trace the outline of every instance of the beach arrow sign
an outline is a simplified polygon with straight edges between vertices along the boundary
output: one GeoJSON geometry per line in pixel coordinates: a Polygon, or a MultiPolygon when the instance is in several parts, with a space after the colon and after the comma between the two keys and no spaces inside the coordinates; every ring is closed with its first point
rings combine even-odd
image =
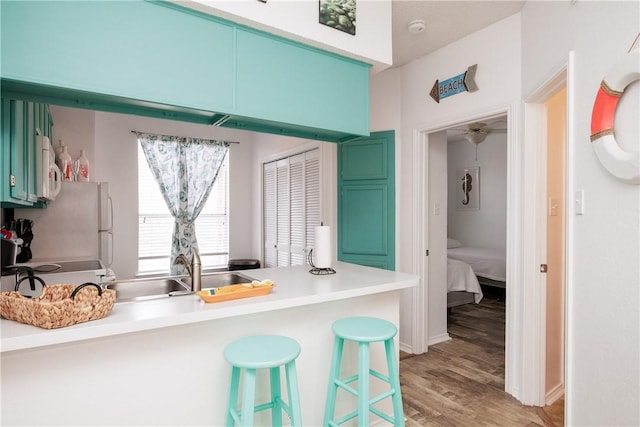
{"type": "Polygon", "coordinates": [[[477,63],[467,68],[466,72],[450,78],[444,81],[440,82],[436,80],[430,92],[430,95],[435,101],[439,103],[441,99],[451,96],[464,91],[473,92],[477,91],[478,89],[474,79],[477,68],[477,63]]]}

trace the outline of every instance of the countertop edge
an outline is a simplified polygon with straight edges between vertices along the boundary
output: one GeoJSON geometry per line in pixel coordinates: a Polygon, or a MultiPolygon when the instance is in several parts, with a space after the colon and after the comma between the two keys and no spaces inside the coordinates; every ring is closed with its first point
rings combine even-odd
{"type": "MultiPolygon", "coordinates": [[[[341,289],[325,293],[317,293],[281,299],[262,301],[258,299],[247,299],[245,304],[233,304],[217,310],[200,309],[181,313],[163,315],[146,319],[126,320],[107,323],[102,322],[106,318],[64,328],[46,330],[28,325],[17,325],[25,328],[26,333],[10,337],[1,337],[0,342],[0,353],[17,351],[119,335],[213,320],[316,304],[399,290],[416,286],[418,282],[418,276],[393,272],[394,276],[401,275],[401,279],[385,283],[349,289],[341,289]]],[[[118,308],[126,313],[130,307],[125,304],[143,304],[147,302],[135,302],[131,303],[121,303],[118,308]]],[[[169,298],[159,304],[170,304],[178,302],[169,298]]],[[[176,297],[179,298],[192,298],[196,295],[176,297]]],[[[14,321],[2,319],[2,323],[14,321]]]]}

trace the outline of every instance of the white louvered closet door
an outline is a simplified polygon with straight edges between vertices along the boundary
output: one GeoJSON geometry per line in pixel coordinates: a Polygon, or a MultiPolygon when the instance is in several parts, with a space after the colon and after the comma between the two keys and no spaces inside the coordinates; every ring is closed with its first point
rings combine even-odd
{"type": "Polygon", "coordinates": [[[289,188],[290,184],[289,177],[289,159],[283,159],[276,162],[277,198],[277,266],[290,266],[290,201],[289,188]]]}
{"type": "Polygon", "coordinates": [[[264,240],[264,268],[277,266],[277,203],[276,170],[276,162],[263,164],[263,218],[264,240]]]}
{"type": "Polygon", "coordinates": [[[304,175],[305,187],[305,233],[306,239],[305,243],[306,255],[315,245],[315,227],[320,225],[321,221],[320,184],[320,160],[319,149],[305,153],[305,171],[304,175]]]}
{"type": "Polygon", "coordinates": [[[310,151],[263,165],[263,200],[264,206],[263,210],[264,244],[265,253],[264,258],[265,267],[297,265],[302,265],[306,263],[306,255],[314,244],[315,226],[320,225],[320,178],[319,149],[310,151]]]}
{"type": "Polygon", "coordinates": [[[301,154],[289,158],[290,186],[290,252],[291,254],[290,265],[302,265],[304,262],[305,240],[305,199],[304,164],[305,154],[301,154]]]}

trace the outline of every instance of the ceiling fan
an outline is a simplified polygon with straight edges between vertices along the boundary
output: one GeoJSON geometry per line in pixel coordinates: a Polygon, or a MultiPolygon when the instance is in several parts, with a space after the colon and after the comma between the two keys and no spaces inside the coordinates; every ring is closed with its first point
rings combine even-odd
{"type": "Polygon", "coordinates": [[[462,128],[453,128],[453,130],[459,131],[462,136],[469,142],[475,145],[476,149],[476,161],[477,159],[477,146],[485,140],[488,134],[493,133],[506,133],[507,129],[498,125],[505,122],[501,119],[490,123],[478,122],[469,123],[462,128]]]}
{"type": "Polygon", "coordinates": [[[489,133],[506,133],[507,128],[500,128],[496,126],[500,121],[490,124],[479,122],[474,122],[467,125],[462,130],[462,134],[466,140],[476,145],[484,141],[486,137],[489,133]]]}

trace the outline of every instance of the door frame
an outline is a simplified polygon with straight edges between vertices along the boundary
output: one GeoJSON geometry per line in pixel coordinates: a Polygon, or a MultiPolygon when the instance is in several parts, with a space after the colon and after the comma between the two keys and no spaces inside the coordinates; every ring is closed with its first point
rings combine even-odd
{"type": "MultiPolygon", "coordinates": [[[[523,392],[519,400],[526,404],[543,407],[546,403],[545,375],[546,371],[546,275],[540,272],[539,265],[546,262],[547,240],[546,230],[547,224],[547,114],[545,104],[561,87],[566,87],[566,120],[565,203],[564,221],[565,225],[565,271],[564,275],[565,287],[564,333],[565,347],[564,354],[565,402],[571,392],[567,387],[570,371],[566,366],[572,355],[571,344],[568,338],[572,329],[571,316],[573,281],[573,218],[575,214],[575,206],[573,202],[574,186],[573,160],[574,156],[574,113],[575,109],[574,96],[574,52],[570,51],[566,61],[524,99],[525,132],[523,136],[523,142],[528,162],[525,166],[524,188],[535,188],[535,194],[528,195],[525,200],[529,207],[525,211],[527,227],[525,231],[525,240],[533,243],[525,248],[525,256],[533,261],[525,266],[525,277],[529,279],[525,283],[525,309],[530,309],[535,315],[528,321],[532,333],[523,342],[523,354],[525,365],[536,367],[528,371],[523,371],[523,392]]],[[[569,417],[565,406],[565,421],[569,417]]]]}
{"type": "MultiPolygon", "coordinates": [[[[424,255],[428,248],[428,231],[426,225],[428,217],[432,214],[429,208],[429,196],[427,192],[429,181],[428,161],[429,157],[429,134],[442,131],[471,122],[490,119],[507,115],[507,240],[506,244],[507,264],[506,278],[508,283],[523,283],[523,233],[522,206],[524,197],[520,185],[523,181],[523,146],[517,142],[521,140],[520,118],[522,106],[520,102],[515,101],[510,104],[463,116],[457,116],[448,120],[425,125],[413,131],[414,167],[418,181],[414,191],[414,224],[416,231],[413,241],[414,265],[418,266],[418,272],[423,279],[416,293],[416,309],[414,317],[414,353],[428,352],[428,345],[437,341],[428,342],[428,315],[426,316],[429,298],[428,272],[429,268],[429,257],[424,255]]],[[[515,310],[522,305],[522,293],[520,287],[511,287],[506,293],[505,368],[505,391],[519,399],[521,389],[522,363],[522,346],[525,317],[522,310],[515,310]]],[[[446,340],[444,335],[440,341],[446,340]]]]}

